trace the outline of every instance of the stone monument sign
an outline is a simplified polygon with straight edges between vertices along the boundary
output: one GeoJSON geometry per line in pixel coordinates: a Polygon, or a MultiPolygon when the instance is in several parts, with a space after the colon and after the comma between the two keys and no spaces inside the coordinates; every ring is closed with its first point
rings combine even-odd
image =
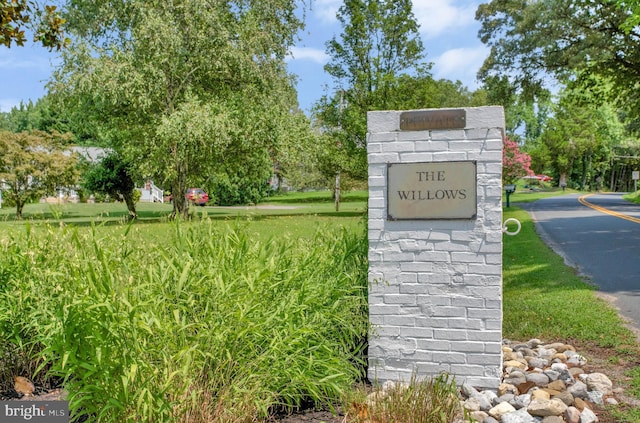
{"type": "Polygon", "coordinates": [[[466,382],[478,387],[497,388],[501,375],[502,307],[502,186],[501,182],[504,115],[502,107],[481,107],[477,108],[368,112],[369,210],[369,310],[373,330],[369,344],[369,380],[409,380],[414,373],[419,377],[432,376],[445,372],[453,375],[458,383],[466,382]]]}

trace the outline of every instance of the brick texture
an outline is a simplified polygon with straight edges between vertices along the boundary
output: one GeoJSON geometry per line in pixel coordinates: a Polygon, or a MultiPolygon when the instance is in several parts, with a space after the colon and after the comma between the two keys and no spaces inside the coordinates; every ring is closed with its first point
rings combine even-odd
{"type": "Polygon", "coordinates": [[[407,379],[414,373],[420,378],[434,376],[441,372],[451,373],[459,384],[466,382],[480,388],[498,388],[501,372],[502,278],[502,188],[501,181],[502,139],[504,131],[504,113],[501,107],[466,108],[466,125],[465,129],[410,131],[400,131],[400,111],[368,112],[369,205],[369,293],[370,319],[374,327],[370,338],[369,357],[369,379],[378,382],[407,379]],[[474,219],[440,220],[387,220],[387,163],[399,163],[465,161],[476,160],[477,182],[477,215],[474,219]]]}

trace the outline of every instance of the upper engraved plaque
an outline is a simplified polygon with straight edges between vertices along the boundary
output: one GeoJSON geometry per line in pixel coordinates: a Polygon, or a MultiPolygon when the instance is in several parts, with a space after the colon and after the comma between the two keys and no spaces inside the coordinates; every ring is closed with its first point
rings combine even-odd
{"type": "Polygon", "coordinates": [[[415,131],[441,129],[461,129],[465,128],[466,122],[466,111],[463,109],[455,109],[451,110],[435,110],[409,111],[401,113],[400,118],[400,129],[404,131],[415,131]]]}

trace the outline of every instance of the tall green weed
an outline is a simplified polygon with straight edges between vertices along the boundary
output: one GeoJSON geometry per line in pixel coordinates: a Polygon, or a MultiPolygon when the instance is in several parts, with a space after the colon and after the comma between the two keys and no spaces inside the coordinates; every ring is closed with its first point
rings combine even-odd
{"type": "Polygon", "coordinates": [[[114,237],[114,232],[52,229],[36,237],[29,233],[2,241],[0,261],[0,273],[0,328],[3,341],[0,352],[26,358],[26,363],[12,362],[9,372],[33,374],[37,367],[39,378],[62,377],[69,394],[70,408],[92,420],[108,422],[137,421],[198,421],[241,422],[256,421],[278,408],[292,409],[310,400],[320,404],[331,404],[364,375],[364,349],[368,329],[366,239],[362,231],[319,232],[311,239],[272,239],[266,242],[255,239],[243,228],[224,229],[205,222],[184,228],[178,221],[171,236],[156,244],[139,242],[126,231],[114,237]]]}

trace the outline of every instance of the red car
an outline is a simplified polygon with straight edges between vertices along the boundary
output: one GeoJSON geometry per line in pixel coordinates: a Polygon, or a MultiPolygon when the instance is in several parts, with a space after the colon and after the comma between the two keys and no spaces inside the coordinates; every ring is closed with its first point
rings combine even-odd
{"type": "Polygon", "coordinates": [[[209,199],[207,192],[200,188],[189,188],[186,192],[185,197],[188,202],[195,205],[204,206],[208,203],[209,199]]]}
{"type": "MultiPolygon", "coordinates": [[[[195,205],[204,206],[208,203],[209,197],[207,193],[203,189],[199,188],[190,188],[186,190],[185,199],[190,203],[195,205]]],[[[174,196],[170,195],[165,198],[165,202],[172,202],[174,196]]]]}
{"type": "Polygon", "coordinates": [[[552,180],[553,180],[553,178],[547,175],[541,174],[540,175],[536,175],[536,176],[540,181],[544,182],[548,182],[552,180]]]}

